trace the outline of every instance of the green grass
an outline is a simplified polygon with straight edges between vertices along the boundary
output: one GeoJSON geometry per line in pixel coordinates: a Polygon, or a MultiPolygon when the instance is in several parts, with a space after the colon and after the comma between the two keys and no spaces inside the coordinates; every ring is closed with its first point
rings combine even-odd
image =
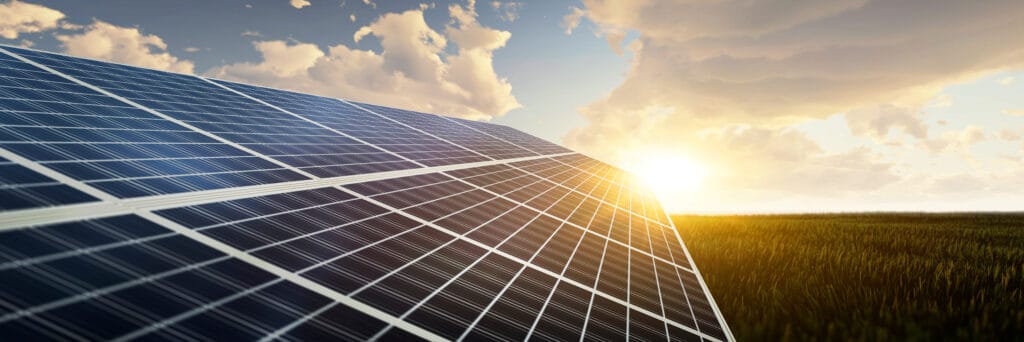
{"type": "Polygon", "coordinates": [[[695,261],[736,338],[741,341],[811,340],[975,340],[980,341],[1013,340],[1024,341],[1024,214],[844,214],[839,215],[707,216],[675,216],[675,221],[695,261]]]}

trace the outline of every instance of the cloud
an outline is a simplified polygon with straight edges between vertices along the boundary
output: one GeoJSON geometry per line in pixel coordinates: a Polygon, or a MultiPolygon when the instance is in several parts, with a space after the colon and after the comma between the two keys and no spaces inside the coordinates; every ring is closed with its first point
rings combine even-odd
{"type": "Polygon", "coordinates": [[[186,52],[193,53],[202,50],[196,47],[187,47],[183,49],[186,52]]]}
{"type": "Polygon", "coordinates": [[[311,5],[311,3],[307,0],[290,0],[289,4],[293,7],[297,9],[300,9],[311,5]]]}
{"type": "Polygon", "coordinates": [[[145,35],[137,28],[121,27],[97,20],[86,27],[84,33],[65,35],[55,35],[56,39],[61,42],[64,49],[68,54],[155,69],[184,73],[192,73],[194,66],[191,61],[179,59],[166,51],[167,47],[161,38],[155,35],[145,35]]]}
{"type": "Polygon", "coordinates": [[[254,46],[263,59],[256,63],[236,63],[213,68],[205,73],[213,77],[246,82],[428,112],[469,118],[484,119],[495,117],[521,106],[511,92],[511,85],[493,70],[493,51],[502,48],[512,34],[480,25],[471,3],[466,7],[451,5],[448,9],[452,20],[442,33],[429,28],[420,9],[382,15],[372,23],[357,30],[352,39],[357,43],[372,35],[380,41],[381,52],[357,49],[341,44],[323,49],[313,44],[298,42],[270,41],[256,42],[254,46]],[[455,47],[453,54],[445,53],[455,47]]]}
{"type": "Polygon", "coordinates": [[[349,18],[351,22],[355,22],[356,21],[356,17],[355,14],[350,14],[349,18]]]}
{"type": "Polygon", "coordinates": [[[974,125],[970,125],[959,131],[954,130],[944,132],[939,136],[930,138],[921,142],[927,149],[934,153],[939,153],[953,151],[953,152],[968,153],[973,145],[987,140],[988,136],[985,133],[984,128],[974,125]]]}
{"type": "MultiPolygon", "coordinates": [[[[890,162],[915,153],[970,151],[970,146],[988,138],[982,126],[930,135],[922,109],[944,102],[939,94],[946,85],[1024,66],[1024,44],[1018,38],[1024,34],[1018,13],[1024,13],[1024,2],[1009,0],[974,2],[917,0],[894,1],[841,0],[833,1],[662,1],[584,0],[585,7],[562,18],[568,34],[586,17],[614,48],[625,44],[634,53],[626,77],[614,90],[578,109],[586,122],[562,138],[568,146],[620,164],[631,153],[654,147],[702,157],[702,161],[742,173],[713,187],[715,193],[738,193],[815,191],[799,183],[799,178],[823,177],[814,185],[833,192],[868,193],[873,186],[882,187],[903,178],[903,165],[890,162]],[[822,139],[821,144],[787,131],[801,123],[827,118],[845,112],[845,123],[854,135],[873,137],[873,145],[855,146],[860,139],[822,139]],[[707,133],[738,126],[747,127],[747,131],[709,140],[707,133]],[[905,134],[916,141],[903,147],[885,145],[894,133],[905,134]],[[787,152],[757,149],[758,145],[737,143],[749,139],[765,146],[785,148],[787,152]],[[863,163],[863,167],[837,166],[843,157],[863,163]],[[624,44],[623,31],[638,38],[624,44]],[[785,178],[787,168],[796,178],[785,178]],[[827,183],[828,177],[835,177],[837,183],[827,183]],[[870,183],[875,178],[886,182],[870,183]]],[[[771,200],[771,196],[752,196],[749,200],[771,200]]],[[[816,198],[823,201],[832,198],[823,192],[816,198]]]]}
{"type": "Polygon", "coordinates": [[[564,16],[561,25],[565,30],[565,35],[571,35],[577,26],[578,27],[586,13],[585,11],[576,7],[572,6],[568,8],[570,9],[570,13],[564,16]]]}
{"type": "Polygon", "coordinates": [[[363,3],[371,7],[372,8],[376,9],[377,7],[376,3],[372,0],[362,0],[363,3]]]}
{"type": "Polygon", "coordinates": [[[1007,141],[1017,141],[1021,140],[1022,136],[1021,132],[1005,128],[1003,128],[997,133],[997,137],[1002,140],[1007,141]]]}
{"type": "Polygon", "coordinates": [[[21,33],[35,33],[55,29],[61,26],[61,21],[66,17],[62,12],[43,6],[16,1],[0,4],[0,37],[7,39],[17,39],[21,33]]]}
{"type": "Polygon", "coordinates": [[[1024,116],[1024,109],[1006,109],[1001,112],[1004,114],[1012,116],[1024,116]]]}
{"type": "Polygon", "coordinates": [[[640,112],[649,107],[672,107],[672,116],[690,128],[712,127],[734,123],[751,123],[778,126],[853,110],[887,105],[913,108],[924,104],[948,84],[996,71],[1024,66],[1024,45],[1016,38],[1024,34],[1024,25],[1020,25],[1018,13],[1024,12],[1024,1],[1003,1],[969,2],[915,0],[898,2],[853,0],[841,1],[723,1],[673,2],[586,0],[586,17],[601,26],[636,31],[639,35],[636,53],[626,80],[606,97],[588,105],[584,111],[590,124],[585,130],[605,128],[598,120],[640,112]]]}
{"type": "Polygon", "coordinates": [[[848,127],[854,135],[872,137],[878,141],[885,141],[892,130],[897,130],[918,139],[926,139],[928,135],[928,129],[922,119],[922,112],[909,108],[902,108],[889,105],[882,105],[874,108],[863,108],[848,112],[845,116],[848,127]]]}
{"type": "Polygon", "coordinates": [[[1006,86],[1012,85],[1015,81],[1015,77],[1009,76],[1001,79],[996,82],[1001,85],[1006,86]]]}
{"type": "Polygon", "coordinates": [[[246,30],[241,33],[241,36],[246,37],[261,37],[263,36],[260,32],[251,30],[246,30]]]}
{"type": "Polygon", "coordinates": [[[492,1],[491,5],[494,10],[498,15],[498,18],[503,21],[509,22],[513,22],[518,19],[519,15],[518,11],[525,5],[521,2],[517,2],[507,1],[509,2],[492,1]]]}
{"type": "Polygon", "coordinates": [[[947,94],[939,94],[929,102],[928,107],[937,108],[944,108],[949,107],[953,105],[953,100],[951,96],[947,94]]]}
{"type": "Polygon", "coordinates": [[[701,151],[696,153],[705,161],[720,165],[716,168],[724,176],[720,183],[722,190],[739,192],[754,189],[764,192],[783,192],[809,194],[838,194],[876,189],[901,179],[894,171],[892,164],[882,161],[868,149],[861,148],[839,153],[827,152],[801,132],[789,129],[765,129],[746,126],[733,126],[703,135],[693,142],[701,151]]]}

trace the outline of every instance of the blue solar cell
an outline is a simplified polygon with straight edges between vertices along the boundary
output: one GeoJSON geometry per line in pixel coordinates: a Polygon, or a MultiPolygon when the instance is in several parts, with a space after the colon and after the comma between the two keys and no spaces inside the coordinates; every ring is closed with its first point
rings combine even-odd
{"type": "Polygon", "coordinates": [[[349,339],[366,339],[385,328],[384,322],[226,255],[137,216],[129,215],[0,232],[0,276],[5,281],[0,290],[0,336],[11,340],[66,339],[105,340],[130,337],[164,339],[235,339],[244,336],[254,339],[283,332],[295,337],[316,336],[349,339]]]}
{"type": "Polygon", "coordinates": [[[511,127],[484,122],[460,119],[456,118],[448,118],[454,121],[492,136],[498,138],[542,155],[552,154],[569,153],[574,152],[561,146],[525,133],[511,127]]]}
{"type": "Polygon", "coordinates": [[[395,153],[429,166],[445,165],[483,161],[488,159],[475,153],[427,135],[405,125],[382,117],[336,99],[217,80],[213,81],[216,82],[283,109],[395,153]]]}
{"type": "Polygon", "coordinates": [[[0,157],[0,211],[52,206],[97,201],[94,197],[6,159],[0,157]]]}
{"type": "Polygon", "coordinates": [[[317,176],[328,177],[415,168],[415,164],[292,115],[267,106],[194,76],[183,75],[24,50],[15,51],[37,62],[140,104],[163,114],[317,176]]]}
{"type": "Polygon", "coordinates": [[[0,99],[0,146],[33,161],[120,197],[131,197],[270,183],[303,179],[300,175],[141,110],[4,55],[0,55],[0,99]]]}
{"type": "Polygon", "coordinates": [[[537,156],[537,153],[521,148],[470,128],[448,118],[436,115],[360,103],[356,104],[381,115],[440,137],[458,145],[495,159],[504,159],[533,156],[537,156]]]}

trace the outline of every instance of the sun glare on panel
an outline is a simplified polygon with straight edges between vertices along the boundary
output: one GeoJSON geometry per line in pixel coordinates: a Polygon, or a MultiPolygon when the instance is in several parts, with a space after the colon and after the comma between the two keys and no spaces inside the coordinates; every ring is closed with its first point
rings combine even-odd
{"type": "Polygon", "coordinates": [[[695,192],[700,189],[707,175],[707,171],[705,167],[684,156],[676,154],[645,154],[628,164],[626,168],[660,196],[677,195],[695,192]]]}

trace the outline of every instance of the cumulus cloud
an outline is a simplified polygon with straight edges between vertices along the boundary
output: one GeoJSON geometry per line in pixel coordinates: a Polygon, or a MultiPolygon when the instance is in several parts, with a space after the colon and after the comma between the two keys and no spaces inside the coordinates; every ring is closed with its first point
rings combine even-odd
{"type": "Polygon", "coordinates": [[[519,11],[523,6],[524,4],[520,2],[514,2],[510,1],[506,2],[496,1],[492,1],[491,5],[493,9],[497,13],[500,20],[508,22],[514,22],[519,16],[519,11]]]}
{"type": "Polygon", "coordinates": [[[254,46],[263,58],[259,63],[234,63],[211,69],[205,74],[215,77],[283,88],[434,113],[470,118],[485,119],[501,115],[520,106],[511,92],[511,85],[493,70],[493,51],[504,46],[511,36],[509,32],[484,27],[476,20],[477,16],[471,1],[468,6],[451,5],[448,9],[452,20],[443,32],[435,31],[425,23],[422,9],[383,15],[372,23],[357,30],[352,39],[357,43],[372,35],[380,42],[381,52],[357,49],[344,45],[331,46],[324,50],[313,44],[298,42],[270,41],[256,42],[254,46]],[[446,53],[450,45],[457,47],[454,54],[446,53]]]}
{"type": "Polygon", "coordinates": [[[970,125],[961,130],[947,131],[936,137],[929,138],[921,143],[929,150],[934,153],[938,153],[950,151],[956,152],[967,153],[973,145],[985,141],[988,137],[985,132],[984,128],[974,125],[970,125]]]}
{"type": "Polygon", "coordinates": [[[846,113],[845,118],[848,126],[854,135],[870,136],[879,141],[885,141],[891,131],[899,131],[918,139],[927,139],[928,129],[922,119],[923,113],[912,108],[903,108],[890,105],[882,105],[874,108],[862,108],[846,113]]]}
{"type": "Polygon", "coordinates": [[[192,73],[194,66],[191,61],[179,59],[167,52],[167,46],[161,38],[155,35],[144,34],[137,28],[121,27],[97,20],[85,27],[85,31],[79,34],[56,35],[56,39],[62,43],[64,49],[68,54],[155,69],[184,73],[192,73]]]}
{"type": "Polygon", "coordinates": [[[1016,130],[1004,128],[997,133],[997,137],[1002,140],[1007,141],[1017,141],[1022,139],[1022,133],[1016,130]]]}
{"type": "Polygon", "coordinates": [[[289,4],[293,7],[297,9],[300,9],[311,5],[311,3],[307,0],[290,0],[289,4]]]}
{"type": "Polygon", "coordinates": [[[43,6],[16,1],[0,4],[0,37],[7,39],[17,39],[20,34],[41,32],[58,28],[61,24],[65,16],[62,12],[43,6]]]}
{"type": "Polygon", "coordinates": [[[570,13],[564,16],[561,25],[565,30],[565,35],[571,35],[575,28],[579,26],[583,17],[585,16],[586,12],[579,8],[572,6],[568,8],[570,9],[570,13]]]}

